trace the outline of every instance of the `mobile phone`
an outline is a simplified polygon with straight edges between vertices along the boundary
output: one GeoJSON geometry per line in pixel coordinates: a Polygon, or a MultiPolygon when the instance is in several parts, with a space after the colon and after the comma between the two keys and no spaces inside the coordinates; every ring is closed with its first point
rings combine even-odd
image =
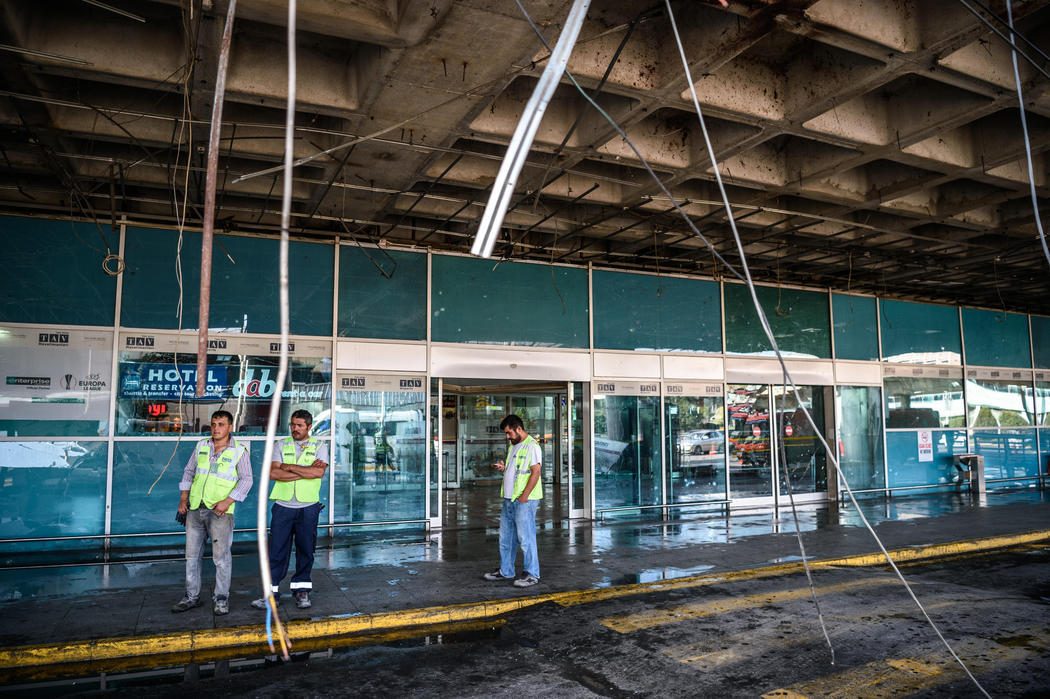
{"type": "Polygon", "coordinates": [[[175,516],[175,521],[184,526],[186,525],[186,515],[182,513],[177,512],[175,516]]]}

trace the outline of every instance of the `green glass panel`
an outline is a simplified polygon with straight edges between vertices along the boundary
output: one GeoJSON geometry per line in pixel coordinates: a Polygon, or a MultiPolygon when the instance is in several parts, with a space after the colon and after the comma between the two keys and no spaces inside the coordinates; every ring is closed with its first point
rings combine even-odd
{"type": "Polygon", "coordinates": [[[635,350],[684,351],[721,353],[721,314],[718,284],[710,281],[596,270],[592,276],[595,348],[635,350]]]}
{"type": "Polygon", "coordinates": [[[885,485],[884,465],[882,396],[880,387],[860,386],[837,386],[836,391],[838,400],[839,446],[839,467],[851,490],[861,490],[881,488],[885,485]]]}
{"type": "Polygon", "coordinates": [[[966,418],[961,379],[950,379],[911,377],[884,377],[886,397],[886,425],[888,429],[926,429],[944,427],[964,427],[966,418]]]}
{"type": "MultiPolygon", "coordinates": [[[[953,487],[959,471],[954,467],[953,454],[968,453],[966,430],[949,430],[932,430],[932,456],[928,456],[926,460],[920,460],[919,437],[919,430],[904,430],[888,432],[886,436],[889,488],[898,488],[910,486],[943,485],[953,487]]],[[[917,492],[931,493],[931,489],[917,492]]]]}
{"type": "Polygon", "coordinates": [[[968,308],[962,308],[964,342],[966,353],[966,362],[971,365],[1027,368],[1032,366],[1027,315],[968,308]]]}
{"type": "Polygon", "coordinates": [[[539,264],[506,262],[453,256],[434,256],[432,264],[432,341],[558,347],[588,347],[588,290],[587,271],[583,269],[539,264]]]}
{"type": "MultiPolygon", "coordinates": [[[[831,354],[828,296],[824,292],[756,286],[756,292],[778,344],[785,355],[824,358],[830,358],[831,354]]],[[[726,345],[728,353],[743,354],[772,354],[772,349],[762,329],[747,286],[740,284],[725,284],[726,345]]]]}
{"type": "MultiPolygon", "coordinates": [[[[209,329],[269,334],[280,333],[279,288],[279,240],[221,235],[214,238],[209,329]]],[[[179,325],[176,313],[179,299],[179,288],[175,266],[178,235],[174,230],[128,228],[125,249],[126,270],[123,281],[121,324],[125,327],[177,329],[179,325]]],[[[334,248],[324,244],[291,242],[289,248],[290,333],[304,335],[332,335],[333,264],[334,248]]],[[[183,309],[182,328],[197,328],[199,300],[201,233],[187,232],[183,237],[181,256],[183,309]]]]}
{"type": "Polygon", "coordinates": [[[961,363],[961,347],[958,310],[949,306],[880,299],[881,319],[881,335],[884,361],[932,364],[961,363]]]}
{"type": "Polygon", "coordinates": [[[876,298],[832,293],[832,310],[834,322],[834,333],[835,355],[837,359],[862,360],[878,360],[877,305],[876,298]]]}
{"type": "MultiPolygon", "coordinates": [[[[107,457],[107,443],[92,441],[41,441],[25,442],[0,442],[0,509],[3,513],[0,523],[0,539],[13,539],[104,534],[107,457]]],[[[89,542],[93,547],[99,542],[89,542]]]]}
{"type": "Polygon", "coordinates": [[[1032,345],[1034,350],[1034,367],[1039,368],[1046,369],[1050,368],[1050,317],[1036,316],[1030,316],[1031,324],[1032,345]]]}
{"type": "Polygon", "coordinates": [[[423,254],[398,251],[364,250],[355,246],[344,246],[340,248],[339,305],[339,335],[345,337],[421,340],[426,340],[427,255],[423,254]]]}
{"type": "MultiPolygon", "coordinates": [[[[0,228],[4,241],[5,273],[0,280],[0,320],[9,322],[92,325],[113,325],[117,278],[105,273],[101,265],[107,253],[98,227],[94,224],[12,217],[0,217],[0,228]]],[[[108,226],[101,226],[112,252],[118,252],[119,234],[108,226]]]]}

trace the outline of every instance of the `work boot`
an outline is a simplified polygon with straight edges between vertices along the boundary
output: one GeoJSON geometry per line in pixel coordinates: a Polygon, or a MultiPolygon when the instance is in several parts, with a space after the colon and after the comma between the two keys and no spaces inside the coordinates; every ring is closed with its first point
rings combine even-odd
{"type": "MultiPolygon", "coordinates": [[[[251,602],[251,606],[256,609],[262,610],[266,610],[268,606],[267,598],[263,597],[255,600],[251,602]]],[[[275,595],[275,601],[278,606],[280,605],[280,599],[279,595],[275,595]]]]}
{"type": "Polygon", "coordinates": [[[224,597],[219,597],[214,600],[213,607],[213,611],[214,615],[219,616],[225,615],[229,613],[229,607],[228,598],[224,597]]]}
{"type": "Polygon", "coordinates": [[[201,602],[199,597],[195,597],[191,598],[187,596],[171,607],[171,613],[179,613],[187,611],[190,609],[201,606],[201,602]]]}
{"type": "Polygon", "coordinates": [[[297,608],[302,609],[310,608],[312,604],[307,590],[299,590],[294,593],[297,608]]]}

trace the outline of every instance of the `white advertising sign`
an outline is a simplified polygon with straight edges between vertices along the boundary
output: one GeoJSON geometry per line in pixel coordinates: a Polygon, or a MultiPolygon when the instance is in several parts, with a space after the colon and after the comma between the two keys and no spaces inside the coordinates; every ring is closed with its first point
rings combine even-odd
{"type": "Polygon", "coordinates": [[[933,462],[933,435],[931,430],[918,430],[918,462],[933,462]]]}
{"type": "Polygon", "coordinates": [[[102,331],[85,331],[0,327],[0,346],[3,360],[2,381],[0,385],[0,420],[108,420],[111,385],[112,334],[102,331]]]}

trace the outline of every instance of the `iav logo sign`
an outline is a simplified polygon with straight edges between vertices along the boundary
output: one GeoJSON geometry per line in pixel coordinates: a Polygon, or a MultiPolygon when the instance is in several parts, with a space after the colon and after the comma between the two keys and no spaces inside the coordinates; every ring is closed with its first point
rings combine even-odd
{"type": "Polygon", "coordinates": [[[227,342],[225,339],[217,340],[213,339],[209,339],[207,345],[209,349],[227,349],[227,342]]]}
{"type": "Polygon", "coordinates": [[[422,379],[417,378],[413,379],[400,379],[400,388],[404,389],[407,388],[422,388],[422,379]]]}
{"type": "Polygon", "coordinates": [[[39,333],[38,338],[38,344],[48,346],[67,346],[69,343],[69,333],[61,332],[52,332],[50,333],[39,333]]]}
{"type": "Polygon", "coordinates": [[[125,343],[127,348],[155,348],[155,338],[151,336],[128,336],[125,343]]]}
{"type": "MultiPolygon", "coordinates": [[[[269,343],[270,353],[281,353],[281,343],[277,342],[273,342],[269,343]]],[[[293,354],[295,350],[295,343],[290,341],[287,345],[288,351],[293,354]]]]}

